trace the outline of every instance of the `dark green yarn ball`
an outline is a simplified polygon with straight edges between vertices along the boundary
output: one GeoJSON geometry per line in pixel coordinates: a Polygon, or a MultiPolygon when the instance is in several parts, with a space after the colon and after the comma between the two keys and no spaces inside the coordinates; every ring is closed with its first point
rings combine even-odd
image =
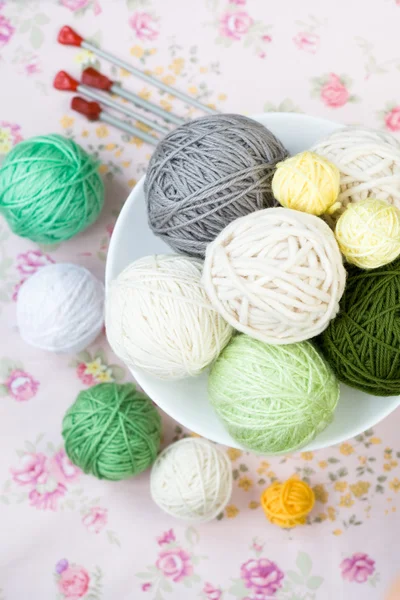
{"type": "Polygon", "coordinates": [[[120,480],[138,474],[148,468],[154,461],[159,450],[161,434],[161,420],[158,412],[148,397],[137,391],[134,384],[102,383],[80,392],[75,402],[67,411],[63,419],[62,430],[66,452],[72,462],[84,471],[101,479],[120,480]]]}
{"type": "Polygon", "coordinates": [[[338,315],[318,338],[318,342],[324,355],[341,382],[373,395],[382,396],[400,395],[400,259],[392,263],[371,271],[363,271],[355,267],[349,267],[346,289],[340,303],[340,310],[338,315]]]}

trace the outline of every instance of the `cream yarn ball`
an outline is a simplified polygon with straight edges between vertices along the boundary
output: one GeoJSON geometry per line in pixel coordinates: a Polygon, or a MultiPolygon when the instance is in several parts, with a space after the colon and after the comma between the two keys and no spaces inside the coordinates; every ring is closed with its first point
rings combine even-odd
{"type": "Polygon", "coordinates": [[[336,223],[335,234],[339,247],[347,261],[363,269],[374,269],[389,263],[396,259],[400,254],[400,210],[384,201],[370,198],[349,205],[336,223]]]}
{"type": "Polygon", "coordinates": [[[205,288],[213,305],[232,326],[252,337],[271,344],[287,344],[312,338],[322,332],[339,310],[339,302],[344,290],[346,273],[335,237],[327,224],[316,216],[286,208],[271,208],[255,212],[236,220],[226,227],[207,248],[203,277],[205,288]]]}
{"type": "Polygon", "coordinates": [[[230,498],[232,491],[232,468],[229,460],[224,452],[218,446],[202,438],[186,438],[167,447],[159,456],[152,467],[150,483],[152,499],[161,509],[174,517],[194,522],[202,522],[212,520],[224,509],[230,498]]]}
{"type": "Polygon", "coordinates": [[[394,137],[389,134],[369,129],[354,127],[346,127],[333,133],[313,146],[312,151],[323,156],[336,165],[340,172],[341,180],[338,200],[342,207],[333,217],[339,217],[349,203],[358,201],[371,197],[380,200],[384,200],[400,209],[400,144],[394,137]]]}
{"type": "Polygon", "coordinates": [[[166,379],[177,379],[197,375],[218,356],[231,337],[232,329],[211,305],[201,282],[202,260],[176,255],[156,255],[142,258],[129,265],[110,285],[107,291],[106,306],[106,328],[108,340],[115,353],[130,367],[142,369],[159,378],[166,379]]]}
{"type": "Polygon", "coordinates": [[[76,353],[82,350],[92,343],[101,331],[104,323],[104,285],[84,267],[66,263],[59,263],[46,266],[40,269],[23,284],[18,294],[17,309],[17,322],[20,334],[23,340],[29,344],[43,350],[64,353],[76,353]]]}

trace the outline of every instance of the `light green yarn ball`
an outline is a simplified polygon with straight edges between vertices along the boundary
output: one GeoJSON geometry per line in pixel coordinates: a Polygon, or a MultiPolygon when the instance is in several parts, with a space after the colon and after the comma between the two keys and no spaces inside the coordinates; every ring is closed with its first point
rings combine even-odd
{"type": "Polygon", "coordinates": [[[62,430],[66,452],[72,462],[84,471],[101,479],[120,480],[138,474],[148,468],[155,460],[159,449],[161,436],[161,421],[159,413],[148,397],[137,391],[134,384],[102,383],[80,392],[75,402],[67,411],[63,419],[62,430]]]}
{"type": "Polygon", "coordinates": [[[265,454],[274,454],[291,452],[307,444],[331,422],[339,397],[339,385],[329,366],[311,343],[306,342],[284,345],[269,345],[243,334],[234,338],[223,351],[211,370],[208,387],[210,401],[232,437],[246,449],[265,454]]]}
{"type": "Polygon", "coordinates": [[[98,163],[75,142],[60,135],[53,134],[31,138],[16,145],[6,157],[0,169],[0,211],[6,218],[10,227],[14,233],[38,243],[49,244],[62,242],[72,237],[90,225],[97,219],[104,202],[104,186],[98,171],[98,163]]]}

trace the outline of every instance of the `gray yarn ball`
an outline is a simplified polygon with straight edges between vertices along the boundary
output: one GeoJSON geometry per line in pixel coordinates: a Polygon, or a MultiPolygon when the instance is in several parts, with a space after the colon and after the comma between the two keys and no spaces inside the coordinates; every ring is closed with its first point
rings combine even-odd
{"type": "Polygon", "coordinates": [[[149,224],[153,232],[177,251],[203,259],[206,247],[230,222],[251,212],[276,205],[271,189],[271,182],[276,163],[285,159],[289,154],[279,140],[265,127],[252,119],[236,114],[218,114],[197,119],[182,125],[167,135],[158,145],[150,161],[145,182],[145,187],[149,224]]]}

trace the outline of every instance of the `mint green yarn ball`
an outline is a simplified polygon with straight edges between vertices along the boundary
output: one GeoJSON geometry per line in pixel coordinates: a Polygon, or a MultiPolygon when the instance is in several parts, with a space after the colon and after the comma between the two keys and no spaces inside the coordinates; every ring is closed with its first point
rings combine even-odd
{"type": "Polygon", "coordinates": [[[133,383],[120,384],[112,383],[102,383],[80,392],[74,404],[67,410],[62,423],[62,432],[66,452],[71,461],[85,472],[102,479],[113,480],[121,480],[140,473],[149,467],[156,460],[161,438],[161,419],[157,410],[149,398],[137,390],[133,383]]]}
{"type": "Polygon", "coordinates": [[[329,366],[311,343],[306,342],[284,345],[270,345],[244,335],[234,337],[215,362],[210,374],[208,386],[210,402],[232,437],[245,448],[263,454],[275,454],[291,452],[302,447],[312,441],[332,420],[339,397],[339,384],[329,366]]]}
{"type": "Polygon", "coordinates": [[[72,140],[56,134],[31,138],[16,145],[6,157],[0,169],[0,210],[14,233],[38,243],[47,244],[59,243],[72,237],[93,223],[97,218],[102,208],[104,200],[104,184],[98,172],[98,163],[82,148],[72,140]]]}

